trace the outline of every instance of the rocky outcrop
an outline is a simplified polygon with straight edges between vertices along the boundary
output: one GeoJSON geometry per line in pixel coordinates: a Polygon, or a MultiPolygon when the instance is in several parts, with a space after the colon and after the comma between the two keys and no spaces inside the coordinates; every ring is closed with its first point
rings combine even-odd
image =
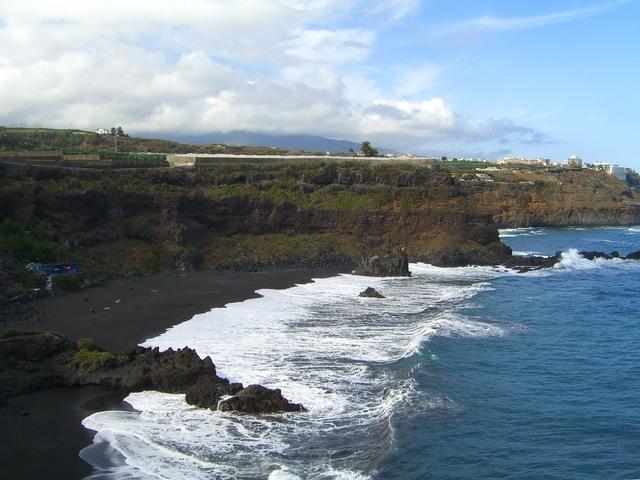
{"type": "Polygon", "coordinates": [[[599,251],[580,251],[579,254],[584,257],[584,258],[589,260],[602,259],[609,259],[613,258],[612,255],[599,251]]]}
{"type": "Polygon", "coordinates": [[[404,250],[396,255],[387,255],[381,256],[375,255],[367,258],[363,258],[358,266],[354,271],[354,274],[359,275],[382,277],[399,276],[407,277],[411,275],[409,268],[409,259],[407,254],[404,250]]]}
{"type": "Polygon", "coordinates": [[[503,244],[492,244],[490,247],[483,250],[471,248],[469,249],[458,249],[450,247],[440,250],[436,250],[424,253],[416,258],[416,260],[422,262],[441,267],[456,267],[472,265],[503,265],[512,262],[511,249],[503,244]]]}
{"type": "Polygon", "coordinates": [[[236,383],[230,384],[210,375],[199,377],[197,382],[186,390],[186,395],[185,399],[188,404],[194,405],[202,408],[217,409],[219,401],[224,397],[235,394],[242,389],[242,384],[236,383]]]}
{"type": "Polygon", "coordinates": [[[640,207],[634,194],[626,183],[604,173],[589,170],[575,171],[559,169],[555,171],[549,170],[527,171],[523,167],[520,171],[504,170],[492,173],[496,181],[483,183],[466,183],[463,188],[480,212],[489,213],[500,228],[511,228],[537,226],[568,226],[629,225],[640,223],[640,207]]]}
{"type": "Polygon", "coordinates": [[[385,298],[385,297],[372,287],[367,287],[364,291],[360,292],[359,297],[372,298],[385,298]]]}
{"type": "Polygon", "coordinates": [[[170,393],[186,393],[186,402],[204,408],[216,409],[221,399],[239,395],[238,399],[225,404],[224,411],[235,410],[252,413],[287,411],[301,411],[304,407],[289,402],[281,395],[280,391],[254,385],[245,389],[242,385],[217,376],[215,366],[210,357],[200,358],[194,349],[185,348],[160,352],[158,348],[137,347],[130,352],[117,355],[101,350],[91,340],[83,339],[74,344],[58,333],[48,332],[24,332],[9,330],[0,334],[0,400],[26,392],[61,386],[71,387],[100,386],[126,394],[133,391],[154,390],[170,393]]]}
{"type": "Polygon", "coordinates": [[[300,404],[295,404],[291,403],[282,396],[280,389],[271,389],[258,385],[251,385],[239,391],[233,396],[229,398],[221,400],[218,405],[218,409],[222,411],[235,411],[247,413],[290,412],[296,412],[303,411],[304,407],[300,404]]]}

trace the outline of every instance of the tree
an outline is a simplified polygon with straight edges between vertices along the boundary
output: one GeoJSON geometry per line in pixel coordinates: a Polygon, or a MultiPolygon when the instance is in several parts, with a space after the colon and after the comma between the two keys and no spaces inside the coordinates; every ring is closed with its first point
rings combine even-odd
{"type": "Polygon", "coordinates": [[[373,157],[377,156],[379,152],[374,148],[371,145],[369,141],[363,141],[361,145],[360,153],[361,152],[365,157],[373,157]]]}

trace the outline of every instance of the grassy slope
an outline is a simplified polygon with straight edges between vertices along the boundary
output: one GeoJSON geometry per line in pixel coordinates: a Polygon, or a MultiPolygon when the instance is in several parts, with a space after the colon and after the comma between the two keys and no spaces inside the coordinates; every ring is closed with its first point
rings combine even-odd
{"type": "MultiPolygon", "coordinates": [[[[5,128],[0,131],[0,150],[61,150],[67,153],[90,153],[113,150],[114,146],[114,138],[109,135],[102,135],[70,129],[35,129],[5,128]]],[[[296,151],[266,147],[256,147],[213,145],[189,145],[165,140],[136,137],[118,137],[118,151],[135,152],[172,153],[222,153],[245,154],[294,154],[296,151]]]]}

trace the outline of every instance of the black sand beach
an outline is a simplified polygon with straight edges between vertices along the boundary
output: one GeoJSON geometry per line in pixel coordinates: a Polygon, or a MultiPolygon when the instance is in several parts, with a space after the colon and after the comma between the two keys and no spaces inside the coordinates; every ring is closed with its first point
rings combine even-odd
{"type": "MultiPolygon", "coordinates": [[[[102,347],[114,352],[126,350],[174,325],[190,319],[193,315],[234,302],[256,297],[256,290],[265,288],[282,289],[317,278],[332,276],[347,269],[296,269],[260,272],[219,274],[211,271],[194,272],[183,276],[172,274],[160,274],[148,277],[115,281],[109,285],[70,295],[40,301],[34,304],[40,315],[35,320],[7,322],[1,328],[35,329],[57,331],[72,339],[91,336],[102,347]]],[[[3,440],[0,444],[0,462],[3,479],[81,479],[92,472],[92,468],[78,457],[79,451],[91,443],[94,433],[81,426],[81,420],[95,411],[128,408],[118,395],[96,388],[86,389],[55,389],[12,398],[0,408],[0,428],[3,440]]]]}

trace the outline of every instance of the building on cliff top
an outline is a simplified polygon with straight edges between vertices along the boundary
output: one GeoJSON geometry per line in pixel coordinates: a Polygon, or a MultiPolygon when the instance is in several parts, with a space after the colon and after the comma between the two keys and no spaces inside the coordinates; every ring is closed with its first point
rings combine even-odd
{"type": "Polygon", "coordinates": [[[613,165],[607,162],[598,162],[593,164],[593,169],[604,172],[617,178],[622,181],[626,181],[626,168],[618,165],[613,165]]]}
{"type": "Polygon", "coordinates": [[[576,155],[575,155],[568,157],[566,164],[567,167],[576,168],[582,168],[582,158],[576,155]]]}
{"type": "Polygon", "coordinates": [[[517,157],[505,157],[495,162],[499,165],[518,165],[534,167],[544,167],[548,165],[550,161],[539,158],[533,159],[528,159],[517,157]]]}

